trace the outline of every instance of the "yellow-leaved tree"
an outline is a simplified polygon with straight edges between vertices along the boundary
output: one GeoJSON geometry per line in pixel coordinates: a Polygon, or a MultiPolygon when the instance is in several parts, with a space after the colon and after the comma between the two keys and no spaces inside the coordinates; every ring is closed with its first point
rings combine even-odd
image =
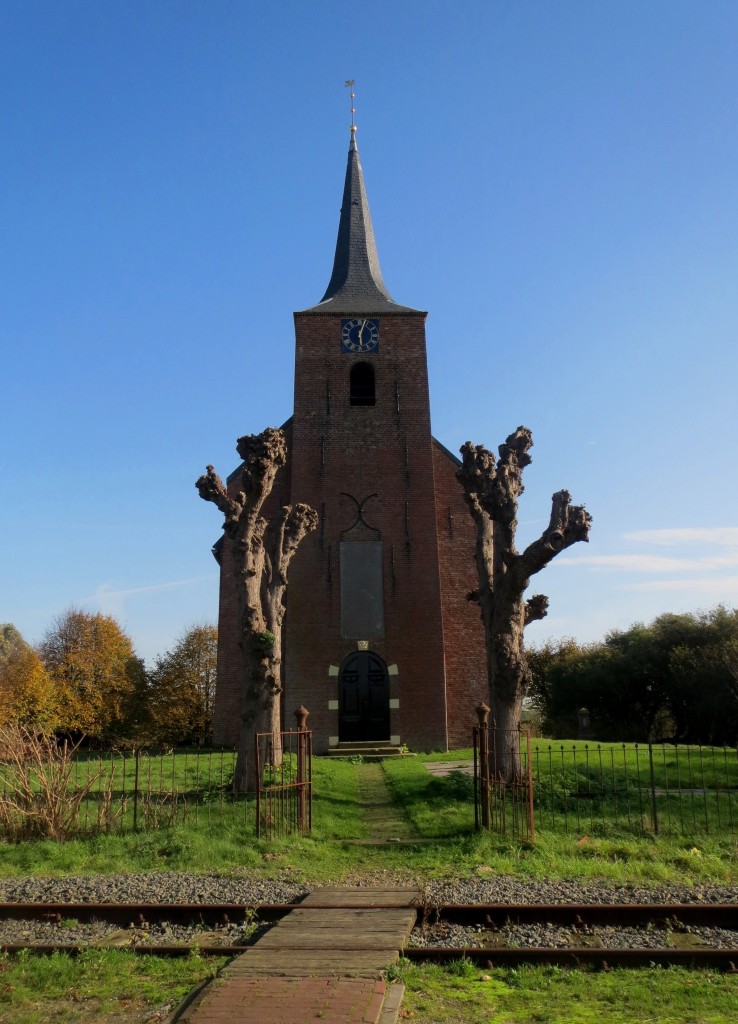
{"type": "Polygon", "coordinates": [[[41,644],[40,652],[51,680],[58,710],[58,724],[61,729],[94,737],[117,739],[131,734],[145,691],[145,673],[143,663],[136,655],[131,640],[112,616],[71,608],[55,620],[41,644]]]}
{"type": "Polygon", "coordinates": [[[24,725],[52,726],[55,721],[55,710],[51,682],[41,659],[34,649],[25,641],[14,625],[0,623],[0,726],[15,722],[24,725]]]}

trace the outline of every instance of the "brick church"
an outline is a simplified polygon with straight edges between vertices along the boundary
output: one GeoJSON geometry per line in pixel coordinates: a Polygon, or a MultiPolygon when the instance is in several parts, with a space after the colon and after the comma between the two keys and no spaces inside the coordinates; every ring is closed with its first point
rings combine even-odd
{"type": "MultiPolygon", "coordinates": [[[[306,502],[320,514],[319,528],[305,538],[290,567],[283,649],[284,728],[294,728],[292,713],[301,703],[309,709],[316,754],[350,743],[406,745],[415,751],[469,746],[475,706],[487,696],[486,658],[478,606],[465,596],[478,585],[474,563],[475,530],[455,474],[460,461],[431,435],[425,330],[426,313],[393,301],[382,277],[355,136],[352,128],[333,272],[322,300],[295,315],[294,413],[284,426],[289,460],[279,476],[265,513],[284,504],[306,502]]],[[[213,550],[221,566],[218,669],[213,741],[235,744],[240,722],[241,657],[238,647],[237,595],[227,551],[220,541],[213,550]]]]}

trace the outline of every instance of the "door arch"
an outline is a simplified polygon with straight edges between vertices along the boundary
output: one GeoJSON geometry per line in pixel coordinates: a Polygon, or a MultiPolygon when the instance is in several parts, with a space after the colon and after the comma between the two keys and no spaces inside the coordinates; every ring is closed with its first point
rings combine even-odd
{"type": "Polygon", "coordinates": [[[368,651],[357,651],[347,656],[342,663],[339,673],[339,739],[343,742],[366,742],[388,740],[390,736],[389,676],[386,662],[375,653],[368,651]]]}

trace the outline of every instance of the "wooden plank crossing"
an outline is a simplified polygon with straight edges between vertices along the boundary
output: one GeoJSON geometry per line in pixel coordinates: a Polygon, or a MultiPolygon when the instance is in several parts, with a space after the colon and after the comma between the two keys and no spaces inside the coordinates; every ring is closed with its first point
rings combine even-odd
{"type": "Polygon", "coordinates": [[[377,977],[389,964],[397,961],[415,923],[418,889],[324,887],[313,891],[299,906],[279,921],[257,941],[253,947],[233,961],[222,973],[223,977],[263,974],[285,977],[296,977],[326,974],[377,977]]]}
{"type": "Polygon", "coordinates": [[[383,888],[365,887],[357,888],[323,887],[312,891],[302,902],[301,906],[308,907],[313,905],[343,907],[371,907],[384,908],[417,906],[420,899],[420,892],[415,888],[383,888]]]}
{"type": "Polygon", "coordinates": [[[257,948],[303,949],[307,944],[310,949],[332,949],[345,951],[374,949],[403,948],[415,923],[416,913],[414,909],[368,909],[361,911],[345,911],[338,909],[319,912],[313,911],[295,911],[278,923],[259,940],[257,948]]]}
{"type": "Polygon", "coordinates": [[[235,960],[221,972],[220,977],[224,979],[249,976],[296,977],[311,977],[322,976],[378,978],[385,968],[399,959],[399,951],[395,949],[377,950],[355,950],[348,952],[336,949],[312,951],[261,949],[255,946],[235,960]]]}
{"type": "Polygon", "coordinates": [[[336,888],[317,889],[269,930],[249,950],[234,959],[190,1004],[177,1019],[183,1024],[309,1024],[319,1017],[329,1024],[389,1024],[397,1020],[404,987],[381,980],[384,969],[397,961],[415,922],[420,893],[415,889],[336,888]]]}

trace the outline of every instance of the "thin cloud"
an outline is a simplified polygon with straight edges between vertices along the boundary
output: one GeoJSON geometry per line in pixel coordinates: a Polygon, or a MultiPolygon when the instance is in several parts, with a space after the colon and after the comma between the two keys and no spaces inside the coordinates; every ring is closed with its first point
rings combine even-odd
{"type": "Polygon", "coordinates": [[[623,535],[625,540],[665,546],[678,546],[686,544],[712,544],[727,547],[738,547],[738,527],[726,527],[698,528],[678,528],[647,530],[628,532],[623,535]]]}
{"type": "Polygon", "coordinates": [[[647,582],[627,584],[618,587],[618,589],[634,591],[686,591],[716,595],[725,598],[738,595],[738,576],[725,576],[727,577],[674,580],[655,580],[647,582]]]}
{"type": "Polygon", "coordinates": [[[727,554],[695,559],[681,559],[655,555],[585,555],[568,557],[561,560],[560,566],[572,565],[585,566],[595,570],[603,570],[648,573],[681,572],[691,572],[738,567],[738,551],[727,554]]]}
{"type": "Polygon", "coordinates": [[[140,587],[135,588],[114,590],[107,584],[100,585],[93,595],[82,600],[91,601],[109,598],[120,598],[142,593],[178,588],[217,578],[217,574],[210,575],[140,587]]]}

